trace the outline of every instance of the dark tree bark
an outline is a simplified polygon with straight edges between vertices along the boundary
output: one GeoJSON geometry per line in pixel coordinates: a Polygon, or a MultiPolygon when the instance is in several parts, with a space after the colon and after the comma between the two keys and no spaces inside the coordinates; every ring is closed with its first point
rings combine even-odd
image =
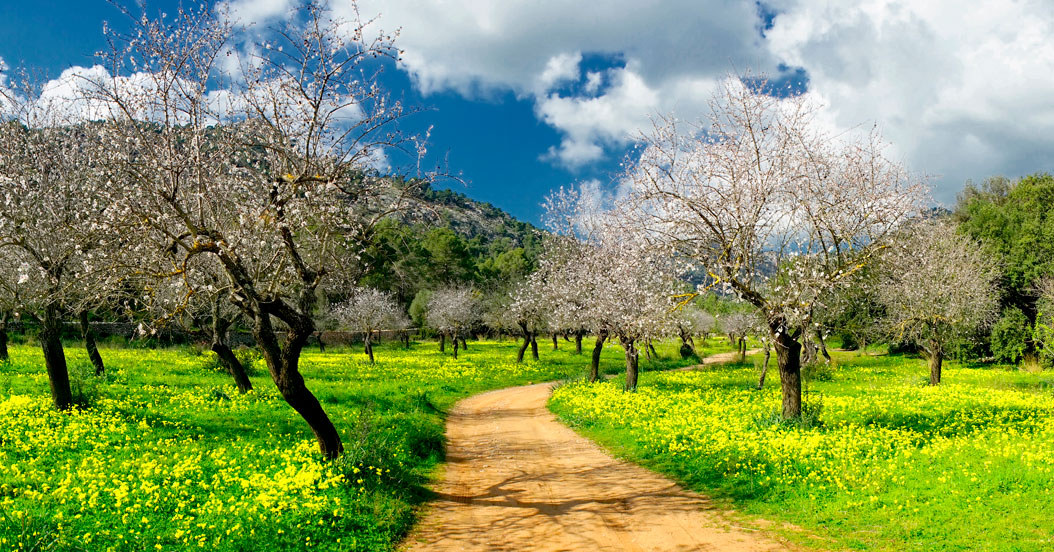
{"type": "Polygon", "coordinates": [[[941,377],[943,358],[943,352],[941,347],[934,343],[928,350],[930,358],[929,357],[930,378],[929,385],[934,386],[941,384],[941,377]]]}
{"type": "Polygon", "coordinates": [[[0,362],[7,362],[9,358],[8,346],[9,338],[7,330],[7,326],[10,314],[6,312],[0,312],[0,362]]]}
{"type": "Polygon", "coordinates": [[[316,397],[307,387],[299,368],[299,358],[303,348],[315,330],[313,322],[310,317],[298,313],[283,303],[274,302],[260,307],[282,312],[281,318],[289,327],[287,343],[282,347],[271,321],[271,314],[258,309],[253,314],[254,336],[261,349],[274,383],[285,400],[308,424],[316,438],[323,456],[330,459],[340,456],[344,449],[338,432],[316,397]]]}
{"type": "Polygon", "coordinates": [[[517,363],[522,363],[524,358],[525,353],[530,344],[531,338],[531,332],[530,332],[527,324],[521,322],[519,325],[521,329],[523,337],[523,342],[518,350],[517,357],[517,363]]]}
{"type": "Polygon", "coordinates": [[[649,339],[647,342],[647,349],[650,351],[649,360],[654,357],[655,360],[659,359],[659,355],[653,345],[652,341],[649,339]]]}
{"type": "Polygon", "coordinates": [[[536,337],[536,333],[532,332],[531,338],[531,342],[532,358],[535,360],[539,360],[538,347],[536,337]]]}
{"type": "Polygon", "coordinates": [[[592,352],[592,356],[590,368],[589,379],[590,382],[595,382],[599,380],[599,364],[604,344],[608,336],[607,330],[600,330],[597,334],[595,345],[592,352]]]}
{"type": "Polygon", "coordinates": [[[320,353],[325,353],[325,349],[326,345],[323,339],[323,333],[325,332],[321,331],[316,332],[315,336],[318,344],[320,353]]]}
{"type": "Polygon", "coordinates": [[[253,389],[252,383],[245,368],[231,349],[227,339],[229,327],[233,324],[233,320],[226,319],[220,315],[219,303],[220,299],[216,298],[213,303],[212,324],[212,337],[211,350],[216,353],[221,363],[227,370],[234,380],[240,393],[244,394],[253,389]]]}
{"type": "Polygon", "coordinates": [[[575,340],[576,354],[582,354],[582,344],[583,336],[584,332],[580,330],[575,332],[575,340]]]}
{"type": "Polygon", "coordinates": [[[739,346],[740,360],[741,362],[745,362],[747,350],[747,343],[745,337],[740,337],[738,348],[739,346]]]}
{"type": "Polygon", "coordinates": [[[782,401],[782,416],[787,419],[797,418],[801,416],[801,356],[802,344],[789,334],[781,330],[783,325],[769,321],[772,333],[781,379],[782,401]]]}
{"type": "Polygon", "coordinates": [[[635,341],[623,338],[622,337],[621,341],[625,350],[626,368],[626,377],[624,390],[629,391],[635,391],[638,383],[639,353],[635,346],[635,341]]]}
{"type": "MultiPolygon", "coordinates": [[[[370,363],[374,365],[375,361],[372,343],[372,336],[370,331],[365,332],[364,343],[365,352],[368,356],[370,363]]],[[[455,343],[455,359],[456,357],[456,341],[455,343]]]]}
{"type": "Polygon", "coordinates": [[[244,367],[227,343],[222,342],[218,342],[214,340],[211,345],[211,350],[215,352],[221,362],[235,381],[240,393],[244,394],[253,389],[252,384],[244,367]]]}
{"type": "Polygon", "coordinates": [[[769,364],[771,354],[771,345],[768,343],[766,343],[764,349],[764,360],[762,370],[758,382],[757,389],[760,390],[763,388],[765,381],[769,364]]]}
{"type": "Polygon", "coordinates": [[[105,366],[98,350],[94,333],[91,328],[87,310],[81,310],[79,314],[79,320],[82,337],[85,343],[85,348],[90,361],[94,368],[95,376],[103,376],[105,372],[105,366]]]}
{"type": "Polygon", "coordinates": [[[466,350],[466,352],[468,348],[466,340],[464,336],[460,337],[461,346],[462,350],[466,350]]]}
{"type": "Polygon", "coordinates": [[[446,336],[445,332],[440,334],[440,339],[439,344],[440,352],[445,352],[446,340],[446,336]]]}
{"type": "Polygon", "coordinates": [[[61,340],[61,323],[58,317],[58,310],[56,305],[47,305],[44,310],[39,337],[49,381],[54,407],[59,410],[66,410],[71,407],[73,400],[69,377],[68,369],[61,340]]]}
{"type": "Polygon", "coordinates": [[[551,334],[551,335],[553,346],[553,351],[557,351],[558,349],[558,335],[555,333],[551,334]]]}
{"type": "Polygon", "coordinates": [[[453,348],[453,357],[455,360],[458,358],[459,344],[459,340],[456,336],[452,338],[453,348]]]}

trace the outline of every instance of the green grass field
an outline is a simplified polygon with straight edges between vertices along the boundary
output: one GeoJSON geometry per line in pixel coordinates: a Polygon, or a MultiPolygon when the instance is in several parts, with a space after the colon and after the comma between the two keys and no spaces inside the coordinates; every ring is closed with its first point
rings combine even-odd
{"type": "MultiPolygon", "coordinates": [[[[0,366],[0,550],[123,551],[196,549],[226,551],[301,550],[390,550],[412,524],[416,506],[428,497],[425,487],[442,456],[444,411],[458,399],[485,390],[538,381],[580,377],[587,369],[589,349],[581,357],[573,354],[573,344],[563,342],[555,353],[548,342],[539,342],[542,360],[515,364],[515,342],[472,343],[458,361],[439,353],[434,343],[418,343],[409,352],[395,345],[377,347],[377,365],[367,364],[360,350],[308,351],[301,362],[305,377],[341,432],[347,451],[339,462],[321,462],[310,430],[277,394],[262,364],[255,364],[255,392],[241,397],[225,374],[215,371],[211,358],[188,349],[102,349],[109,375],[100,383],[88,374],[88,363],[81,347],[66,348],[78,392],[92,405],[66,414],[52,410],[40,349],[31,345],[12,346],[10,363],[0,366]]],[[[650,370],[682,365],[672,344],[658,347],[666,361],[651,365],[642,359],[642,383],[651,382],[650,370]]],[[[608,346],[602,361],[605,372],[622,370],[622,349],[608,346]]],[[[725,349],[717,344],[705,353],[725,349]]]]}
{"type": "Polygon", "coordinates": [[[751,362],[699,371],[659,374],[633,394],[622,393],[618,379],[598,384],[572,383],[556,390],[549,407],[566,422],[625,457],[657,469],[695,489],[724,500],[740,512],[776,522],[791,539],[810,547],[837,549],[942,551],[961,550],[1011,551],[1054,550],[1054,372],[1031,373],[1005,368],[968,368],[947,364],[940,387],[926,387],[928,370],[922,360],[898,356],[861,357],[854,353],[837,353],[835,369],[815,375],[807,384],[808,398],[821,423],[806,428],[780,424],[773,411],[779,404],[779,381],[774,366],[764,391],[753,390],[759,369],[751,362]]]}

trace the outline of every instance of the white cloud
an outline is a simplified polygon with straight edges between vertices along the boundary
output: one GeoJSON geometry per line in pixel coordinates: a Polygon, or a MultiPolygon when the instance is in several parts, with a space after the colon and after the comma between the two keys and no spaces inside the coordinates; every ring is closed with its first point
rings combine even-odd
{"type": "Polygon", "coordinates": [[[217,9],[221,10],[225,8],[229,9],[231,19],[243,25],[264,24],[273,18],[286,17],[299,2],[295,0],[233,0],[228,2],[222,2],[217,5],[217,9]]]}
{"type": "Polygon", "coordinates": [[[575,52],[570,54],[562,53],[550,58],[541,74],[537,78],[538,83],[536,89],[536,94],[544,94],[562,83],[577,81],[580,77],[579,65],[582,59],[581,52],[575,52]]]}
{"type": "MultiPolygon", "coordinates": [[[[486,2],[475,0],[361,0],[358,8],[364,19],[380,14],[377,26],[389,31],[400,29],[397,46],[403,50],[401,65],[425,94],[453,89],[468,97],[486,96],[492,92],[509,90],[534,102],[540,118],[564,134],[563,142],[548,153],[550,159],[573,167],[603,157],[607,145],[627,143],[656,111],[703,104],[711,91],[692,88],[693,97],[677,87],[677,83],[713,80],[738,68],[775,69],[775,65],[759,40],[757,7],[751,2],[730,3],[720,0],[668,0],[662,1],[614,0],[593,4],[555,0],[509,0],[486,2]],[[623,60],[626,66],[605,76],[595,71],[581,75],[581,61],[585,55],[600,55],[623,60]],[[552,94],[553,87],[585,79],[582,95],[562,96],[552,94]]],[[[348,19],[353,16],[346,4],[334,4],[334,12],[348,19]]]]}
{"type": "Polygon", "coordinates": [[[810,89],[828,105],[826,116],[840,128],[876,122],[899,155],[914,169],[937,175],[935,195],[941,201],[950,203],[967,178],[980,179],[993,174],[1019,175],[1051,168],[1054,151],[1054,41],[1054,4],[1043,1],[1009,2],[990,0],[965,4],[952,0],[917,2],[890,0],[872,0],[850,4],[789,1],[778,6],[782,12],[767,35],[772,53],[787,63],[807,69],[810,89]]]}

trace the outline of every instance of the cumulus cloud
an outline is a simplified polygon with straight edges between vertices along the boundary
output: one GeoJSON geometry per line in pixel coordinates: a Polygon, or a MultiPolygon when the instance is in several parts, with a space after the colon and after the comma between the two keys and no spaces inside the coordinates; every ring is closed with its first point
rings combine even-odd
{"type": "MultiPolygon", "coordinates": [[[[424,94],[452,89],[471,99],[509,90],[533,104],[538,118],[562,133],[560,143],[540,155],[560,165],[575,167],[602,159],[649,127],[653,114],[673,112],[688,120],[704,114],[717,81],[730,72],[752,70],[775,75],[780,67],[804,68],[810,92],[826,104],[823,121],[841,131],[877,124],[894,146],[890,153],[906,160],[913,169],[936,175],[937,200],[950,201],[965,179],[1001,173],[1012,176],[1047,169],[1054,147],[1054,40],[1054,5],[1046,0],[981,0],[967,4],[956,1],[865,0],[851,4],[813,0],[763,0],[764,11],[775,15],[768,29],[756,3],[715,0],[606,0],[589,6],[560,0],[359,0],[359,12],[366,20],[379,15],[376,28],[400,32],[397,44],[403,51],[400,65],[424,94]],[[601,67],[586,61],[597,57],[612,61],[601,67]]],[[[232,0],[232,10],[258,20],[281,16],[293,0],[232,0]]],[[[355,18],[348,2],[331,6],[338,17],[355,18]]]]}
{"type": "Polygon", "coordinates": [[[933,174],[936,199],[950,203],[967,178],[980,179],[993,174],[1017,175],[1049,169],[1054,154],[1054,41],[1054,4],[1042,1],[1009,2],[986,0],[965,5],[952,0],[922,2],[871,0],[853,5],[792,0],[777,6],[780,12],[766,36],[772,53],[787,64],[802,67],[808,72],[810,90],[827,105],[827,116],[834,125],[844,128],[875,122],[892,143],[894,152],[916,170],[933,174]]]}
{"type": "MultiPolygon", "coordinates": [[[[714,0],[667,0],[661,3],[630,0],[611,0],[586,8],[580,3],[557,0],[504,0],[496,3],[471,0],[361,0],[358,9],[365,19],[379,14],[378,27],[401,30],[397,44],[403,51],[401,65],[425,94],[452,89],[468,97],[486,96],[495,91],[510,91],[535,103],[538,117],[564,134],[562,142],[544,155],[555,162],[574,167],[604,157],[607,146],[628,144],[655,112],[702,105],[711,90],[678,90],[679,83],[713,80],[740,67],[774,71],[776,66],[760,41],[760,20],[755,3],[714,0]],[[604,71],[582,70],[583,55],[606,56],[620,61],[604,71]],[[582,82],[575,92],[554,92],[562,84],[582,82]]],[[[333,10],[346,19],[355,16],[345,4],[334,4],[333,10]]]]}

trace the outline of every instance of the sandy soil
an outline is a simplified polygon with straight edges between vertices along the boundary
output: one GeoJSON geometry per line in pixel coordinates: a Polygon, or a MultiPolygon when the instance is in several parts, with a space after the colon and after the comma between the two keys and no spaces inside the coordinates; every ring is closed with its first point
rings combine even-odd
{"type": "MultiPolygon", "coordinates": [[[[435,488],[438,496],[415,532],[403,543],[406,551],[694,551],[698,550],[751,551],[787,550],[787,546],[756,531],[731,524],[726,513],[718,510],[703,496],[684,490],[667,479],[645,469],[615,459],[591,442],[555,420],[545,405],[554,384],[540,384],[488,392],[457,403],[448,419],[448,462],[442,482],[435,488]]],[[[706,364],[731,360],[731,354],[706,358],[706,364]]]]}

